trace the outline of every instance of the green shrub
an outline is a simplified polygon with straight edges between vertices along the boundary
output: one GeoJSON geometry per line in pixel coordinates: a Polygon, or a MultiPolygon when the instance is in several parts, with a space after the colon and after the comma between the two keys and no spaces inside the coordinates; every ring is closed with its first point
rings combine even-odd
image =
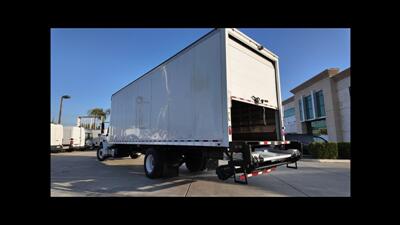
{"type": "Polygon", "coordinates": [[[322,143],[317,142],[313,142],[308,145],[308,149],[309,153],[314,157],[312,158],[319,158],[321,154],[322,151],[321,150],[323,147],[322,143]]]}
{"type": "Polygon", "coordinates": [[[349,142],[340,142],[336,145],[338,145],[338,155],[339,159],[350,159],[351,145],[349,142]]]}
{"type": "Polygon", "coordinates": [[[313,142],[315,143],[311,143],[308,148],[310,153],[314,158],[321,159],[337,159],[338,155],[338,148],[336,143],[329,142],[327,143],[323,143],[313,142]]]}

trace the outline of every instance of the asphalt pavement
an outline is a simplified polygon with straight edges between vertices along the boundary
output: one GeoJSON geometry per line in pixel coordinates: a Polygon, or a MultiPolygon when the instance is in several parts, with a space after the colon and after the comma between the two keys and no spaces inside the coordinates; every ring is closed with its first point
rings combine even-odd
{"type": "Polygon", "coordinates": [[[183,164],[180,168],[180,177],[161,179],[150,179],[145,176],[143,166],[144,155],[137,159],[126,158],[114,159],[108,159],[102,162],[97,160],[95,151],[75,151],[77,152],[51,153],[51,197],[84,196],[92,197],[97,196],[115,197],[134,196],[152,196],[195,197],[199,196],[210,197],[238,197],[243,196],[266,197],[350,197],[350,162],[320,162],[298,161],[298,169],[292,169],[281,166],[269,174],[249,178],[249,185],[234,183],[233,179],[222,181],[217,178],[214,170],[196,173],[190,173],[183,164]]]}

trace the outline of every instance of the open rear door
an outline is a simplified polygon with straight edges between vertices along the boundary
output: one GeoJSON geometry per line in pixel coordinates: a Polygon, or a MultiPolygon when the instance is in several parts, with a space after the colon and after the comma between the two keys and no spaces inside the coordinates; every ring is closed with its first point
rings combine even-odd
{"type": "Polygon", "coordinates": [[[253,48],[249,42],[240,37],[240,35],[233,33],[228,33],[227,44],[227,77],[228,95],[230,99],[230,107],[232,135],[230,141],[249,140],[282,140],[281,129],[282,124],[278,101],[279,91],[279,85],[277,82],[277,71],[276,64],[277,58],[274,56],[267,57],[265,50],[258,50],[253,48]]]}
{"type": "Polygon", "coordinates": [[[276,71],[273,61],[250,47],[238,39],[229,34],[227,49],[228,85],[228,89],[232,98],[239,101],[250,102],[254,102],[252,97],[259,98],[260,104],[266,107],[274,109],[278,108],[277,94],[276,71]]]}

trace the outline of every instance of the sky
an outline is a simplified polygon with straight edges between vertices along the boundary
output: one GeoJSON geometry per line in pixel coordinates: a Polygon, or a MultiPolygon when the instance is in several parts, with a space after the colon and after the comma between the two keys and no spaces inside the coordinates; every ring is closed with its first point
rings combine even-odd
{"type": "MultiPolygon", "coordinates": [[[[127,29],[71,29],[51,29],[51,120],[57,121],[61,95],[70,95],[72,99],[63,99],[62,124],[67,125],[75,125],[77,116],[87,115],[87,110],[98,107],[106,109],[111,107],[111,95],[123,87],[181,50],[213,29],[127,29]]],[[[274,53],[279,57],[282,99],[286,99],[291,96],[290,90],[328,68],[338,68],[342,71],[350,66],[350,29],[260,29],[240,28],[238,29],[274,53]]]]}

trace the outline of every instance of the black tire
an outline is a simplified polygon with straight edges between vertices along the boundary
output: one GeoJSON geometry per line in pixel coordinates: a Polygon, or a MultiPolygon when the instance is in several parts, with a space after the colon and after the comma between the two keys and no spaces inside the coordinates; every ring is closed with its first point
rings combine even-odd
{"type": "Polygon", "coordinates": [[[145,173],[147,177],[153,179],[162,177],[163,173],[164,164],[165,164],[164,156],[160,150],[151,149],[147,149],[144,161],[144,167],[145,173]],[[149,163],[152,162],[151,164],[149,163]]]}
{"type": "Polygon", "coordinates": [[[203,171],[205,168],[205,160],[203,156],[202,152],[193,152],[185,154],[185,164],[187,168],[190,172],[196,172],[203,171]]]}
{"type": "Polygon", "coordinates": [[[96,155],[98,160],[100,161],[104,161],[107,157],[102,155],[101,151],[100,150],[102,149],[97,149],[97,154],[96,155]]]}
{"type": "Polygon", "coordinates": [[[133,152],[132,153],[131,151],[130,156],[132,159],[136,159],[140,157],[141,155],[141,153],[133,152]]]}

